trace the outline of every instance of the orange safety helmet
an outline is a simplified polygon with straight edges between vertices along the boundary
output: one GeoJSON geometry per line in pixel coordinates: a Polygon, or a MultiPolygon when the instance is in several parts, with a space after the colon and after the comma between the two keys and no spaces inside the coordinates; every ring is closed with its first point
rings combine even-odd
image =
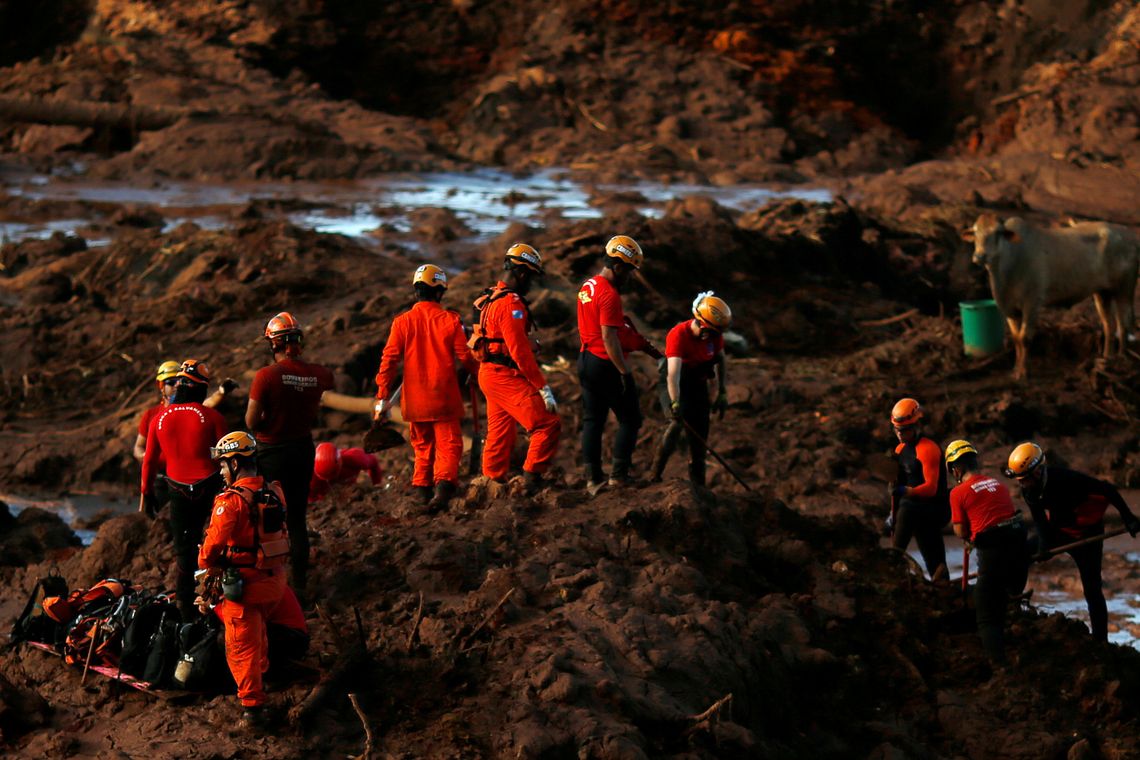
{"type": "Polygon", "coordinates": [[[290,312],[281,312],[269,320],[265,329],[265,337],[271,341],[293,335],[303,335],[303,332],[298,321],[290,312]]]}
{"type": "Polygon", "coordinates": [[[235,457],[251,457],[255,454],[257,447],[256,440],[248,433],[244,431],[234,431],[223,436],[210,450],[211,459],[216,460],[227,459],[235,457]]]}
{"type": "Polygon", "coordinates": [[[430,264],[424,264],[417,268],[414,274],[412,282],[413,286],[421,283],[430,287],[443,287],[445,290],[448,286],[446,273],[440,267],[430,264]]]}
{"type": "Polygon", "coordinates": [[[893,426],[900,428],[909,427],[917,424],[923,417],[923,413],[920,405],[918,401],[912,398],[903,398],[894,405],[891,414],[891,421],[893,426]]]}
{"type": "Polygon", "coordinates": [[[1031,475],[1040,467],[1046,465],[1046,455],[1040,446],[1033,442],[1023,442],[1015,447],[1009,456],[1005,473],[1007,477],[1020,479],[1031,475]]]}
{"type": "Polygon", "coordinates": [[[531,271],[536,274],[541,275],[545,273],[540,253],[534,247],[524,243],[515,243],[506,251],[505,262],[514,266],[520,266],[531,271]]]}
{"type": "Polygon", "coordinates": [[[210,371],[208,366],[205,362],[194,359],[188,359],[183,362],[177,374],[177,378],[184,379],[193,384],[208,385],[210,378],[210,371]]]}
{"type": "Polygon", "coordinates": [[[156,371],[156,382],[162,384],[167,380],[177,377],[181,366],[179,362],[171,360],[161,362],[156,371]]]}
{"type": "Polygon", "coordinates": [[[707,291],[698,294],[692,305],[692,312],[694,317],[703,326],[722,333],[731,325],[732,317],[730,308],[724,300],[714,295],[713,291],[707,291]]]}
{"type": "Polygon", "coordinates": [[[337,478],[341,469],[341,452],[335,444],[328,442],[324,442],[315,447],[314,472],[322,481],[331,482],[337,478]]]}
{"type": "Polygon", "coordinates": [[[625,235],[616,235],[609,240],[606,245],[606,256],[616,259],[639,270],[644,262],[644,255],[641,247],[633,238],[625,235]]]}

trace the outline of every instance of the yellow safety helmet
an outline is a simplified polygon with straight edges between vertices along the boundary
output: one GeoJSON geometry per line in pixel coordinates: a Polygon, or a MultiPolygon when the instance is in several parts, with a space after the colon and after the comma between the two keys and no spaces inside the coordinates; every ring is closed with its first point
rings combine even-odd
{"type": "Polygon", "coordinates": [[[234,431],[220,438],[216,445],[210,448],[210,455],[213,460],[218,460],[236,457],[251,457],[255,454],[257,447],[256,440],[248,433],[244,431],[234,431]]]}
{"type": "Polygon", "coordinates": [[[169,379],[173,379],[178,375],[181,365],[179,362],[170,360],[161,363],[158,367],[156,373],[156,382],[162,383],[169,379]]]}
{"type": "Polygon", "coordinates": [[[637,269],[641,268],[644,260],[644,256],[641,246],[632,238],[625,235],[616,235],[609,240],[606,245],[606,256],[630,265],[637,269]]]}
{"type": "Polygon", "coordinates": [[[893,426],[901,428],[912,426],[916,424],[922,419],[923,415],[922,409],[918,401],[912,398],[903,398],[896,403],[893,408],[891,414],[891,421],[893,426]]]}
{"type": "Polygon", "coordinates": [[[698,294],[692,305],[692,314],[703,326],[722,333],[731,325],[732,317],[731,310],[724,300],[714,295],[713,291],[707,291],[698,294]]]}
{"type": "Polygon", "coordinates": [[[945,453],[945,460],[948,465],[953,463],[966,454],[971,453],[977,456],[977,451],[973,445],[968,441],[963,439],[952,441],[947,447],[945,453]]]}
{"type": "Polygon", "coordinates": [[[1046,455],[1040,446],[1033,442],[1023,442],[1014,448],[1008,459],[1005,475],[1012,478],[1022,478],[1030,475],[1041,466],[1046,465],[1046,455]]]}
{"type": "Polygon", "coordinates": [[[534,247],[524,243],[515,243],[507,251],[505,257],[505,261],[514,266],[520,266],[533,272],[539,275],[544,275],[544,269],[541,257],[539,253],[534,247]]]}
{"type": "Polygon", "coordinates": [[[414,274],[412,282],[413,285],[422,283],[430,287],[443,287],[445,290],[448,286],[446,273],[440,267],[430,264],[424,264],[417,268],[414,274]]]}

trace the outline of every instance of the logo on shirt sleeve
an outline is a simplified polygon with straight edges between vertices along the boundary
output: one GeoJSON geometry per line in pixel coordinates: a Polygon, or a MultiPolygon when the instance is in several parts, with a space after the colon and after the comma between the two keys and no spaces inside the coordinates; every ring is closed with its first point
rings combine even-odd
{"type": "Polygon", "coordinates": [[[521,310],[512,310],[511,315],[513,319],[524,319],[524,312],[521,310]]]}
{"type": "Polygon", "coordinates": [[[220,506],[215,510],[215,514],[219,516],[224,514],[225,510],[224,506],[220,506]]]}

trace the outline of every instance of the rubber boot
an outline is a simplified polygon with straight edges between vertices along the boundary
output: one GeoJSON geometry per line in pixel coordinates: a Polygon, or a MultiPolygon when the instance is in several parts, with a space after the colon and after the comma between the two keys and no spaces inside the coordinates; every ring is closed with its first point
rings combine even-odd
{"type": "Polygon", "coordinates": [[[691,462],[689,466],[689,473],[691,482],[697,486],[706,487],[706,466],[704,461],[698,462],[691,462]]]}
{"type": "Polygon", "coordinates": [[[609,487],[619,487],[628,485],[632,483],[632,479],[629,474],[630,462],[621,460],[614,460],[612,464],[611,473],[608,483],[609,487]]]}
{"type": "Polygon", "coordinates": [[[657,448],[651,468],[651,482],[661,482],[667,462],[675,451],[681,428],[680,422],[672,421],[667,427],[657,448]]]}
{"type": "Polygon", "coordinates": [[[429,511],[436,512],[446,509],[449,502],[456,492],[456,485],[449,481],[439,481],[435,486],[434,495],[428,503],[429,511]]]}
{"type": "Polygon", "coordinates": [[[422,503],[426,504],[431,501],[434,495],[434,490],[432,486],[413,486],[413,493],[418,499],[422,503]]]}
{"type": "Polygon", "coordinates": [[[607,487],[606,477],[600,470],[595,472],[591,466],[587,466],[585,475],[587,483],[586,489],[591,498],[596,496],[607,487]]]}
{"type": "Polygon", "coordinates": [[[524,471],[524,490],[526,494],[532,496],[543,488],[544,482],[541,474],[536,472],[524,471]]]}

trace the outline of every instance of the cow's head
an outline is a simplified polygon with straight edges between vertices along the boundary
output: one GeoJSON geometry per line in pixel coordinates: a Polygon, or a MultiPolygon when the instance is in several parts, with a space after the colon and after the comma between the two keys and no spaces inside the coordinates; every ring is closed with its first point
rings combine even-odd
{"type": "Polygon", "coordinates": [[[985,214],[978,217],[972,228],[963,233],[963,238],[974,243],[975,249],[972,260],[975,264],[988,267],[992,266],[1001,255],[1002,251],[1008,248],[1010,244],[1018,242],[1020,238],[1015,230],[1009,228],[996,216],[989,214],[985,214]]]}

